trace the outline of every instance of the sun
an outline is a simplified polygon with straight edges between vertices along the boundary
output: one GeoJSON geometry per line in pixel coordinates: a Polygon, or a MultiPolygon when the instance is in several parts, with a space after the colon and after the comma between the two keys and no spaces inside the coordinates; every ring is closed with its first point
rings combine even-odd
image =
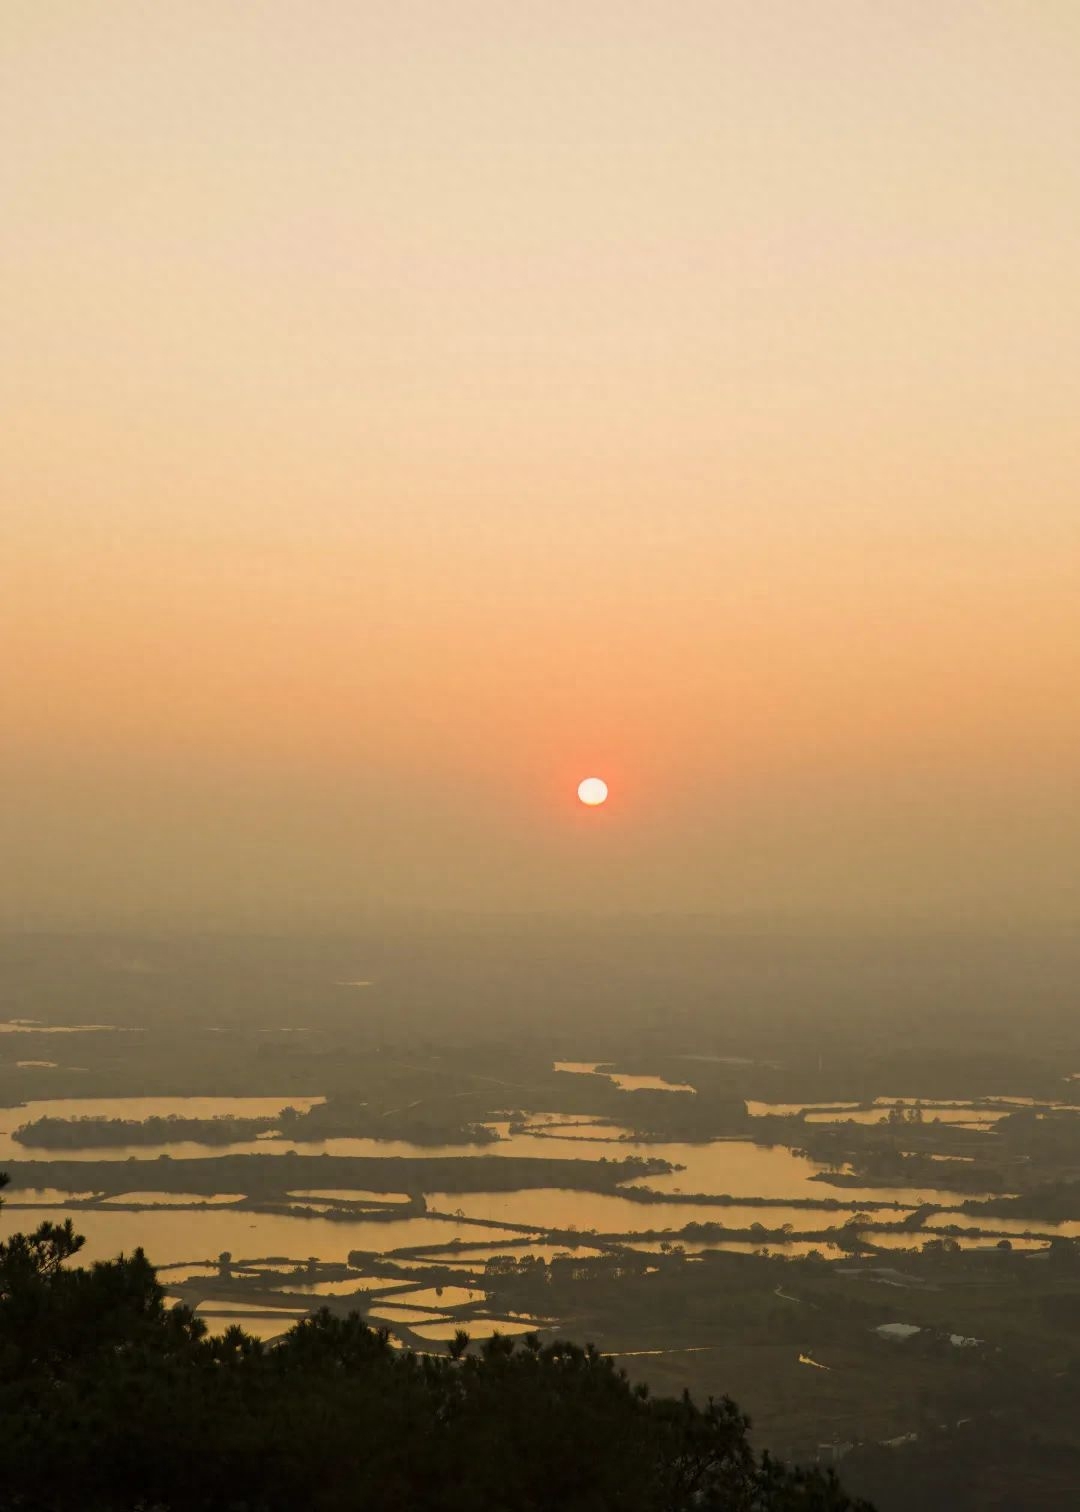
{"type": "Polygon", "coordinates": [[[605,803],[608,797],[608,786],[600,777],[588,777],[580,782],[577,791],[579,800],[586,806],[594,807],[605,803]]]}

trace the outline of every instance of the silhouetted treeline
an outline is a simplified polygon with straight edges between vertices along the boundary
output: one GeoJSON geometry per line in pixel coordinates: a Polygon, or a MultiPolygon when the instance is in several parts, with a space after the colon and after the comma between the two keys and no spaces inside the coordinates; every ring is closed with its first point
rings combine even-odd
{"type": "Polygon", "coordinates": [[[275,1117],[238,1117],[186,1118],[175,1114],[137,1119],[109,1118],[100,1116],[67,1118],[44,1116],[20,1126],[12,1134],[13,1141],[26,1146],[53,1149],[77,1149],[137,1145],[155,1145],[186,1140],[215,1146],[255,1139],[275,1129],[280,1121],[275,1117]]]}
{"type": "Polygon", "coordinates": [[[164,1308],[154,1270],[142,1253],[81,1269],[65,1264],[81,1244],[68,1221],[0,1244],[0,1508],[62,1512],[367,1512],[517,1512],[828,1512],[869,1507],[848,1498],[831,1475],[799,1471],[755,1455],[747,1440],[747,1421],[727,1397],[699,1409],[691,1400],[653,1399],[593,1348],[496,1338],[474,1353],[460,1334],[449,1356],[419,1356],[392,1348],[386,1332],[324,1311],[294,1327],[275,1346],[264,1346],[235,1327],[214,1338],[186,1307],[164,1308]]]}

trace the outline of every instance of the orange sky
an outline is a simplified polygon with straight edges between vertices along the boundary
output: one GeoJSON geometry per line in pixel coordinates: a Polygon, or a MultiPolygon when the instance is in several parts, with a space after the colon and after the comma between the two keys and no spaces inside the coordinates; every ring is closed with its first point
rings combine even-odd
{"type": "Polygon", "coordinates": [[[1072,4],[785,3],[436,3],[267,0],[255,7],[103,0],[9,0],[0,68],[0,130],[9,146],[0,273],[4,301],[2,686],[0,921],[182,919],[337,923],[379,907],[613,909],[1057,919],[1076,912],[1080,738],[1080,282],[1080,14],[1072,4]],[[608,808],[587,814],[572,799],[578,778],[595,770],[612,784],[608,808]]]}

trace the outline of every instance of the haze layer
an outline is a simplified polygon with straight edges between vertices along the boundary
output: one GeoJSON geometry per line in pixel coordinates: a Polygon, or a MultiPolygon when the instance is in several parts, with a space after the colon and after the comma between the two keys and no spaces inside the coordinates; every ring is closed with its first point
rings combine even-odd
{"type": "Polygon", "coordinates": [[[1080,391],[1079,13],[1074,5],[683,3],[502,4],[453,0],[144,6],[125,0],[8,0],[0,88],[5,174],[2,494],[5,522],[2,918],[16,923],[79,919],[344,920],[367,908],[645,909],[1056,917],[1076,906],[1080,522],[1075,431],[1080,391]],[[591,772],[609,781],[611,802],[588,815],[573,790],[591,772]]]}

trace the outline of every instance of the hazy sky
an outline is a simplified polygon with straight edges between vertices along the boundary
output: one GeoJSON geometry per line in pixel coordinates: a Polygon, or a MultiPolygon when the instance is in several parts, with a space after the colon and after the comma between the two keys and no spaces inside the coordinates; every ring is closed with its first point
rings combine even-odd
{"type": "Polygon", "coordinates": [[[667,0],[257,0],[5,0],[0,26],[0,493],[3,533],[0,609],[0,921],[159,917],[342,922],[366,908],[663,909],[1053,918],[1080,907],[1080,12],[1074,0],[667,0]],[[592,771],[612,785],[607,809],[586,813],[572,791],[592,771]]]}

